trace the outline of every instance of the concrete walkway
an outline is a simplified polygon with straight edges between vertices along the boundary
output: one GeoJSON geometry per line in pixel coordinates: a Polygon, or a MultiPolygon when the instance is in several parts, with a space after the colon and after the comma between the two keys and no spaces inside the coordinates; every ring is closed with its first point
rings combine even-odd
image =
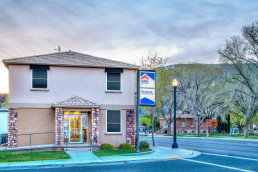
{"type": "Polygon", "coordinates": [[[125,163],[144,162],[160,160],[167,160],[181,158],[191,158],[200,155],[200,153],[196,151],[189,150],[183,149],[173,149],[165,147],[152,147],[153,151],[145,153],[139,153],[122,155],[99,157],[94,154],[86,149],[78,149],[80,148],[72,149],[68,149],[67,152],[70,155],[71,159],[52,160],[36,161],[15,162],[5,163],[0,163],[0,170],[15,169],[41,168],[66,167],[80,166],[93,165],[104,165],[114,163],[125,163]]]}
{"type": "MultiPolygon", "coordinates": [[[[212,139],[227,140],[241,141],[245,141],[258,142],[258,139],[241,138],[237,138],[231,137],[224,135],[226,136],[211,137],[194,137],[188,136],[190,137],[186,136],[182,137],[176,137],[179,138],[183,138],[198,139],[212,139]]],[[[169,138],[174,136],[167,136],[163,134],[155,134],[154,137],[165,137],[169,138]]],[[[149,135],[145,137],[152,137],[152,135],[151,134],[147,134],[149,135]]]]}

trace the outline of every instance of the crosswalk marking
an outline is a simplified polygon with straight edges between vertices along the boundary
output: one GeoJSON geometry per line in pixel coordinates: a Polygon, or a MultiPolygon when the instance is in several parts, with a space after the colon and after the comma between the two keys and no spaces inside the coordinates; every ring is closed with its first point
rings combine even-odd
{"type": "Polygon", "coordinates": [[[208,165],[215,166],[225,168],[233,170],[236,170],[244,172],[253,172],[255,171],[246,170],[238,168],[227,166],[217,164],[211,163],[200,161],[198,161],[190,159],[180,159],[183,160],[192,162],[199,163],[208,165]]]}
{"type": "Polygon", "coordinates": [[[224,155],[219,154],[207,153],[201,153],[203,154],[210,155],[219,156],[232,158],[243,159],[247,160],[258,161],[258,159],[247,158],[234,156],[224,155]]]}

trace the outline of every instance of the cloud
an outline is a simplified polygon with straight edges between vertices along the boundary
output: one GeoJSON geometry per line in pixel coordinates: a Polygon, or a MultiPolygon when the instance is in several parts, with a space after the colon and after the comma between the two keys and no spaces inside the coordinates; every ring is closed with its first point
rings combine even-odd
{"type": "Polygon", "coordinates": [[[258,14],[257,8],[258,1],[252,0],[241,1],[239,0],[226,0],[228,1],[214,0],[210,1],[204,0],[195,1],[185,0],[164,0],[160,1],[152,0],[140,0],[142,1],[130,0],[126,1],[114,0],[109,1],[99,0],[94,1],[88,0],[25,0],[21,1],[13,0],[0,0],[0,59],[40,54],[52,53],[59,44],[63,50],[71,50],[85,53],[124,61],[137,64],[142,56],[147,56],[149,50],[156,52],[163,57],[169,57],[169,64],[176,63],[198,62],[211,63],[216,63],[218,59],[217,50],[223,47],[226,39],[234,35],[240,35],[242,26],[250,23],[257,18],[258,14]]]}
{"type": "MultiPolygon", "coordinates": [[[[211,52],[210,56],[215,57],[216,52],[213,47],[217,46],[216,42],[222,42],[233,33],[240,33],[241,26],[247,21],[245,16],[249,16],[248,21],[252,21],[252,16],[258,16],[254,6],[258,3],[254,1],[245,1],[245,3],[238,1],[187,1],[183,0],[171,1],[151,1],[147,0],[141,1],[101,1],[43,0],[35,1],[31,0],[19,1],[8,0],[1,1],[0,10],[1,35],[0,42],[0,57],[7,57],[22,56],[53,52],[59,43],[64,50],[87,51],[96,50],[108,52],[120,51],[121,47],[130,50],[132,46],[137,51],[141,51],[137,49],[160,49],[156,47],[163,47],[163,50],[175,46],[182,51],[178,54],[171,53],[169,56],[176,59],[175,55],[185,55],[194,58],[197,56],[204,56],[199,52],[193,52],[196,47],[210,48],[211,52]]],[[[209,56],[206,61],[209,62],[209,56]]]]}

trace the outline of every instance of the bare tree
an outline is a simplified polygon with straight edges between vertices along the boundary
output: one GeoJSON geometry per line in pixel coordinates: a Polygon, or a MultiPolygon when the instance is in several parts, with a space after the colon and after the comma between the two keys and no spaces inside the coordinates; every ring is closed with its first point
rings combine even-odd
{"type": "MultiPolygon", "coordinates": [[[[172,94],[173,92],[171,88],[170,90],[172,91],[168,91],[168,94],[161,98],[160,101],[159,105],[158,110],[162,116],[165,120],[168,125],[168,134],[171,134],[171,127],[174,121],[174,103],[175,105],[174,99],[172,94]]],[[[176,110],[176,114],[179,114],[175,117],[177,118],[181,118],[180,117],[183,113],[183,100],[181,96],[180,98],[180,94],[177,94],[178,100],[177,98],[176,110]]]]}
{"type": "Polygon", "coordinates": [[[236,103],[239,105],[235,107],[240,111],[245,114],[246,124],[245,122],[244,137],[247,138],[248,136],[248,131],[250,120],[255,117],[257,113],[258,103],[258,91],[257,93],[258,83],[257,81],[258,77],[258,22],[256,21],[250,25],[244,26],[242,30],[242,37],[238,36],[234,36],[227,40],[224,49],[217,50],[220,56],[220,61],[224,63],[229,64],[229,66],[232,70],[231,77],[226,81],[232,84],[232,92],[234,92],[233,96],[232,103],[236,103]]]}
{"type": "Polygon", "coordinates": [[[202,122],[209,116],[214,116],[218,115],[221,108],[223,104],[223,99],[221,99],[218,93],[219,87],[220,85],[216,83],[219,82],[219,71],[218,67],[210,65],[194,64],[187,64],[189,65],[182,66],[180,71],[178,69],[179,75],[179,92],[183,93],[184,106],[184,110],[188,111],[192,116],[196,126],[197,134],[199,137],[199,128],[202,122]]]}
{"type": "Polygon", "coordinates": [[[167,60],[168,59],[164,59],[161,57],[159,57],[157,52],[153,53],[150,50],[149,53],[147,56],[148,57],[142,57],[140,61],[140,68],[143,69],[154,69],[159,67],[163,67],[166,64],[167,60]]]}
{"type": "MultiPolygon", "coordinates": [[[[140,63],[140,68],[143,69],[156,69],[165,65],[167,61],[167,59],[163,59],[162,57],[159,57],[157,52],[153,53],[150,51],[149,50],[149,54],[146,58],[142,57],[140,63]]],[[[156,107],[148,107],[144,108],[145,113],[147,113],[151,115],[152,125],[152,134],[153,146],[155,146],[154,135],[154,116],[157,115],[156,111],[156,107]]],[[[156,93],[156,97],[158,96],[156,93]]],[[[157,76],[156,77],[157,79],[157,76]]]]}

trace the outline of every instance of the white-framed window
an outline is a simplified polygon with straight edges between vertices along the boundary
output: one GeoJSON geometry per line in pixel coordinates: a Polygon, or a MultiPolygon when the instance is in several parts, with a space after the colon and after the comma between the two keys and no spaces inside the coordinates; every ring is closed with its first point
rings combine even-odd
{"type": "Polygon", "coordinates": [[[107,87],[106,88],[107,91],[121,91],[121,73],[110,72],[106,72],[107,83],[106,84],[107,87]]]}
{"type": "Polygon", "coordinates": [[[32,89],[47,89],[48,87],[48,78],[47,74],[48,70],[46,69],[32,69],[32,89]]]}
{"type": "Polygon", "coordinates": [[[185,123],[186,122],[182,121],[180,123],[182,127],[185,127],[185,123]]]}
{"type": "Polygon", "coordinates": [[[190,126],[193,127],[193,122],[192,123],[191,121],[190,126]]]}
{"type": "Polygon", "coordinates": [[[107,110],[106,119],[106,132],[109,133],[120,133],[121,131],[121,111],[119,110],[107,110]]]}

